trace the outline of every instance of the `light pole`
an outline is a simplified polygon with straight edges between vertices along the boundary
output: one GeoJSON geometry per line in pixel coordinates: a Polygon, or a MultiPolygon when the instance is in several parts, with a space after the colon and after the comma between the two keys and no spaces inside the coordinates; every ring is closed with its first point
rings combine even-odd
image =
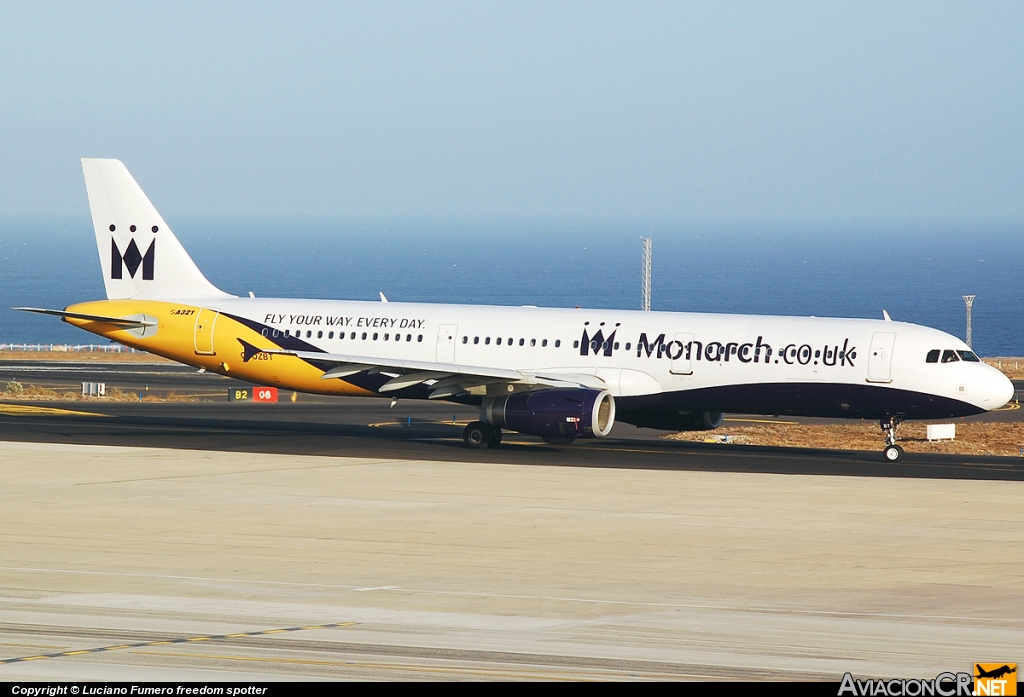
{"type": "Polygon", "coordinates": [[[642,311],[651,311],[651,269],[652,247],[652,237],[642,237],[643,256],[642,261],[642,311]]]}
{"type": "Polygon", "coordinates": [[[976,295],[962,295],[966,305],[966,336],[965,343],[971,348],[973,348],[972,343],[972,308],[976,295]]]}

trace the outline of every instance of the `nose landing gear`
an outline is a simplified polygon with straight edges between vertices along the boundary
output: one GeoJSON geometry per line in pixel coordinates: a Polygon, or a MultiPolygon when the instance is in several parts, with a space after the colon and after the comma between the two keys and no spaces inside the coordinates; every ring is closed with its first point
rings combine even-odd
{"type": "Polygon", "coordinates": [[[904,419],[897,416],[887,416],[880,421],[880,425],[885,435],[886,446],[883,451],[885,459],[889,462],[895,462],[899,460],[904,453],[903,448],[896,444],[897,438],[897,431],[904,419]]]}

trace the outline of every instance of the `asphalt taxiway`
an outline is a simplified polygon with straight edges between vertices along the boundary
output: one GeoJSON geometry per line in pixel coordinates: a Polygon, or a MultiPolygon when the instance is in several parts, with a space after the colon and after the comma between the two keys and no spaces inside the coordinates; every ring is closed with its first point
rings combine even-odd
{"type": "Polygon", "coordinates": [[[1014,458],[909,453],[897,463],[886,463],[879,452],[765,447],[663,440],[658,432],[618,424],[609,437],[598,440],[580,440],[568,446],[549,445],[534,437],[507,434],[498,449],[470,450],[462,442],[463,427],[477,416],[474,409],[456,406],[401,402],[391,409],[388,402],[355,398],[312,398],[303,394],[294,404],[288,400],[277,404],[230,404],[225,402],[8,402],[0,404],[0,440],[9,441],[169,448],[235,452],[408,459],[568,467],[735,472],[1024,481],[1024,459],[1014,458]]]}
{"type": "MultiPolygon", "coordinates": [[[[392,406],[390,400],[296,395],[282,390],[278,404],[228,403],[228,391],[248,384],[174,364],[90,364],[37,361],[0,361],[0,384],[12,379],[37,386],[68,390],[85,381],[104,381],[110,389],[141,395],[138,402],[98,400],[0,403],[0,440],[197,449],[240,452],[397,458],[558,466],[893,477],[1024,480],[1024,460],[1013,458],[910,453],[896,464],[884,462],[879,451],[850,451],[743,446],[663,440],[661,432],[618,423],[608,439],[581,440],[569,446],[552,446],[532,437],[507,434],[498,449],[480,451],[465,449],[460,438],[465,424],[477,418],[476,409],[459,405],[403,400],[392,406]],[[158,401],[153,398],[172,396],[200,401],[158,401]]],[[[768,421],[765,417],[728,415],[726,425],[768,421]]],[[[1022,418],[1020,409],[975,418],[1011,420],[1022,418]]]]}

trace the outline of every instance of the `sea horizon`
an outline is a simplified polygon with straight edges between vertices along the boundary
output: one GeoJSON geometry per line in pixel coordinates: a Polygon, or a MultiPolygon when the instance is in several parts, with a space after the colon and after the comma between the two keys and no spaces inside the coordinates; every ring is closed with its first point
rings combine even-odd
{"type": "MultiPolygon", "coordinates": [[[[353,217],[341,219],[204,216],[170,216],[169,224],[206,276],[218,287],[238,295],[321,298],[375,301],[382,291],[391,301],[640,309],[641,236],[653,237],[652,309],[662,311],[881,318],[883,308],[893,319],[929,326],[963,337],[965,329],[964,293],[977,295],[973,310],[974,347],[981,356],[1024,355],[1024,339],[1018,310],[1024,303],[1024,292],[1016,283],[1016,261],[1024,250],[1024,224],[1013,222],[816,222],[812,221],[694,222],[560,218],[353,217]]],[[[9,310],[13,306],[62,307],[105,297],[91,222],[85,215],[49,218],[0,218],[0,343],[96,343],[103,340],[56,320],[9,310]]]]}

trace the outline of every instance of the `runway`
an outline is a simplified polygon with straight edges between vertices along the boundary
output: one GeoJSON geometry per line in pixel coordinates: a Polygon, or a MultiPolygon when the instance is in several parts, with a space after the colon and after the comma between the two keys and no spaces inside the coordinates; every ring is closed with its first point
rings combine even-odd
{"type": "MultiPolygon", "coordinates": [[[[496,450],[474,451],[461,446],[461,427],[476,411],[447,405],[300,396],[270,405],[227,403],[228,379],[173,370],[150,371],[150,389],[211,394],[203,402],[151,402],[143,401],[0,403],[0,542],[0,680],[527,679],[838,679],[848,670],[861,677],[933,677],[942,670],[969,670],[974,660],[1016,660],[1024,639],[1021,467],[1016,458],[907,455],[898,465],[884,464],[877,453],[763,448],[660,440],[657,432],[619,426],[609,438],[557,447],[512,434],[496,450]]],[[[106,379],[133,388],[140,375],[113,370],[106,379]]],[[[52,370],[53,381],[93,379],[52,370]]]]}
{"type": "MultiPolygon", "coordinates": [[[[228,391],[248,384],[174,365],[91,365],[0,364],[0,383],[16,378],[29,384],[68,389],[85,380],[106,382],[108,387],[142,395],[139,402],[90,401],[12,402],[0,405],[0,440],[197,449],[239,452],[396,458],[577,467],[928,478],[1023,480],[1024,459],[908,453],[898,464],[883,462],[880,451],[850,451],[778,448],[661,440],[662,432],[617,423],[609,438],[578,441],[568,446],[551,446],[534,437],[508,433],[498,449],[478,451],[465,448],[460,437],[465,424],[477,418],[477,409],[448,403],[401,401],[392,408],[389,400],[296,395],[284,391],[276,404],[229,403],[228,391]],[[191,397],[198,401],[160,402],[153,397],[191,397]]],[[[772,420],[761,416],[728,415],[723,431],[733,424],[772,420]]],[[[1020,419],[1021,409],[973,418],[1020,419]]]]}

